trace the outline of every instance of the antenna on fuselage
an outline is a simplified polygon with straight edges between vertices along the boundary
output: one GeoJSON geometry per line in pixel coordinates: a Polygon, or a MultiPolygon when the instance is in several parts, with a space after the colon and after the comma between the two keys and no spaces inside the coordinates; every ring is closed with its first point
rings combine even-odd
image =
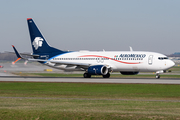
{"type": "Polygon", "coordinates": [[[130,51],[133,51],[132,47],[130,45],[129,48],[130,46],[130,51]]]}

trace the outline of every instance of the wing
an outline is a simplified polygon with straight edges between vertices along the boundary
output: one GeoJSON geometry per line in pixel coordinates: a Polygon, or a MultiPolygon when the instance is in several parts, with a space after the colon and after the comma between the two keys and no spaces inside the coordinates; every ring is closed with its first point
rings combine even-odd
{"type": "MultiPolygon", "coordinates": [[[[76,66],[86,69],[92,64],[83,63],[71,62],[63,61],[49,60],[37,59],[25,58],[20,55],[22,54],[19,54],[19,53],[13,45],[12,44],[13,50],[14,48],[15,53],[18,58],[17,60],[12,63],[15,64],[15,62],[16,62],[21,59],[24,59],[30,61],[41,62],[45,63],[49,64],[47,63],[52,63],[56,65],[54,66],[59,65],[63,65],[76,66]]],[[[39,56],[37,55],[36,55],[34,56],[39,56]]]]}
{"type": "Polygon", "coordinates": [[[74,66],[78,66],[86,69],[87,68],[92,64],[82,63],[73,62],[61,61],[49,60],[35,59],[26,59],[29,61],[43,62],[46,63],[53,63],[56,65],[54,66],[61,65],[65,65],[74,66]]]}

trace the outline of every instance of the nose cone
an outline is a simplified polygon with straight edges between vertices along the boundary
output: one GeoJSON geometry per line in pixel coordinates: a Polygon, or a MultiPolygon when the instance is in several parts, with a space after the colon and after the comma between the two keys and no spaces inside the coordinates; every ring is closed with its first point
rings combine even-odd
{"type": "Polygon", "coordinates": [[[168,63],[168,67],[170,68],[174,66],[175,64],[171,59],[168,63]]]}

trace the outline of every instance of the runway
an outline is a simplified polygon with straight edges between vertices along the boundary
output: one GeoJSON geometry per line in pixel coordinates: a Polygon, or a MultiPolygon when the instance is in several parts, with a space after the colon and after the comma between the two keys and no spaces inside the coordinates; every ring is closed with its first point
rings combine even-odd
{"type": "MultiPolygon", "coordinates": [[[[29,64],[25,65],[22,63],[18,63],[14,65],[13,65],[10,63],[0,63],[5,67],[0,69],[0,82],[8,81],[17,82],[57,82],[82,83],[110,83],[129,84],[167,84],[180,84],[180,79],[161,79],[137,78],[109,78],[105,79],[101,78],[81,78],[83,77],[75,78],[66,78],[44,77],[25,77],[17,76],[13,74],[10,73],[13,72],[37,72],[39,73],[44,71],[44,69],[49,69],[49,67],[45,66],[40,65],[42,64],[31,63],[27,63],[29,64]]],[[[63,71],[59,70],[53,69],[53,72],[63,73],[63,71]]]]}
{"type": "Polygon", "coordinates": [[[13,77],[7,76],[3,76],[5,77],[0,77],[0,82],[63,82],[68,83],[66,82],[71,83],[110,83],[127,84],[180,84],[180,79],[151,79],[147,78],[146,80],[146,78],[142,79],[134,79],[118,78],[120,79],[116,78],[111,78],[107,79],[99,78],[56,78],[48,77],[50,78],[40,77],[27,77],[11,76],[13,77]]]}

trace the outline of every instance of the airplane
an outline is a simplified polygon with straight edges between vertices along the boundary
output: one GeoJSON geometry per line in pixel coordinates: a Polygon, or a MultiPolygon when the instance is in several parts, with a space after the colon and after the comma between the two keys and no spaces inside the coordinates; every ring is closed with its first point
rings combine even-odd
{"type": "Polygon", "coordinates": [[[91,78],[91,75],[102,75],[103,78],[109,78],[111,72],[119,72],[123,75],[135,75],[139,73],[140,72],[156,72],[156,79],[160,79],[160,74],[163,73],[168,69],[174,66],[175,64],[172,60],[168,59],[168,57],[162,54],[154,52],[137,51],[133,51],[132,47],[130,47],[130,51],[104,51],[106,50],[100,51],[64,51],[50,46],[45,39],[39,30],[32,18],[27,18],[27,20],[29,31],[31,42],[33,53],[31,54],[25,54],[30,56],[33,58],[25,58],[20,55],[24,54],[20,54],[14,46],[12,46],[18,58],[14,63],[21,59],[25,59],[27,61],[35,61],[40,63],[54,68],[63,70],[68,71],[68,70],[73,71],[84,71],[84,75],[83,73],[84,78],[91,78]]]}

